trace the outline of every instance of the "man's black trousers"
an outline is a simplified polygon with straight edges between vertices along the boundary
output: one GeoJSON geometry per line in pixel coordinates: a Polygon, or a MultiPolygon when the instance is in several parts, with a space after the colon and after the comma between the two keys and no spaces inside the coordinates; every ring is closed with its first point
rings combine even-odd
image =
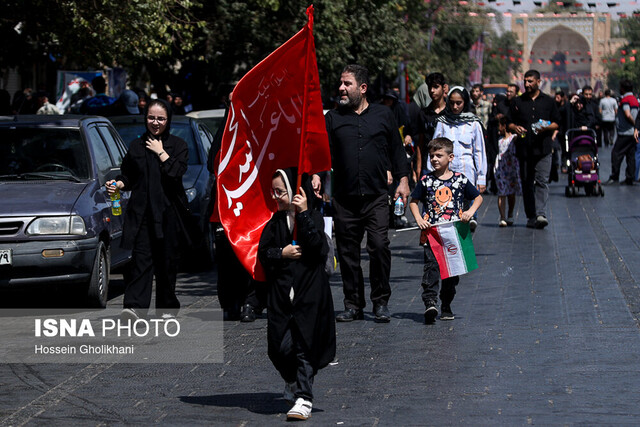
{"type": "Polygon", "coordinates": [[[369,255],[370,268],[371,300],[374,305],[387,305],[391,292],[389,281],[391,262],[390,242],[388,236],[389,214],[387,193],[377,196],[347,196],[334,199],[336,243],[341,274],[343,280],[344,304],[346,309],[363,309],[366,304],[364,293],[364,280],[361,265],[361,245],[365,232],[367,233],[367,243],[366,248],[369,255]]]}

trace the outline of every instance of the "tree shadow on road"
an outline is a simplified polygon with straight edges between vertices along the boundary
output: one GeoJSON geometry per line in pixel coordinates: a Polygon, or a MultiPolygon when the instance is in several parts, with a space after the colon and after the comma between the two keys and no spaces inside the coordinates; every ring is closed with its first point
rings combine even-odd
{"type": "MultiPolygon", "coordinates": [[[[292,406],[284,400],[281,393],[266,393],[245,393],[223,394],[204,396],[181,396],[180,400],[185,403],[199,405],[214,406],[228,408],[243,408],[251,412],[264,415],[272,415],[286,413],[292,406]]],[[[314,408],[311,412],[323,412],[320,409],[314,408]]]]}

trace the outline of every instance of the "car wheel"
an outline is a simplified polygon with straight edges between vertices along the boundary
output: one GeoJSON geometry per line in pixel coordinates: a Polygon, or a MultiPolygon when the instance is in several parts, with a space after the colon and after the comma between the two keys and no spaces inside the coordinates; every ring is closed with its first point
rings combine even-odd
{"type": "Polygon", "coordinates": [[[107,304],[109,277],[109,252],[104,243],[100,241],[97,248],[96,255],[90,280],[87,293],[88,302],[91,307],[105,308],[107,304]]]}

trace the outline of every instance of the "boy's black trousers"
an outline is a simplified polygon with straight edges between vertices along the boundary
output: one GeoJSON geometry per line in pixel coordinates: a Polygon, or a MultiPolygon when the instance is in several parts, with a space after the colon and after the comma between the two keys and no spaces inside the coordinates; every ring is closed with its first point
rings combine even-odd
{"type": "MultiPolygon", "coordinates": [[[[424,245],[424,266],[422,282],[421,284],[423,288],[422,297],[426,307],[432,304],[437,304],[438,289],[440,280],[440,270],[436,259],[430,246],[424,245]]],[[[456,293],[456,287],[459,281],[459,276],[453,276],[442,280],[442,285],[440,288],[440,300],[442,305],[446,306],[450,305],[456,293]]]]}

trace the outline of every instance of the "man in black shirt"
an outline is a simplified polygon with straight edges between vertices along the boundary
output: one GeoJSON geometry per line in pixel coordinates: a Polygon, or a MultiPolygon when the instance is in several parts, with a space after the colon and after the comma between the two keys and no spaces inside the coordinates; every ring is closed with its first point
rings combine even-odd
{"type": "Polygon", "coordinates": [[[517,97],[519,93],[519,89],[518,85],[510,83],[512,84],[508,84],[506,96],[502,97],[498,97],[494,98],[493,109],[491,115],[497,123],[502,117],[507,117],[509,113],[511,102],[512,104],[513,99],[517,97]]]}
{"type": "Polygon", "coordinates": [[[552,139],[554,131],[558,129],[560,118],[554,99],[539,90],[540,76],[538,70],[530,70],[525,73],[525,93],[518,97],[514,98],[509,110],[510,130],[519,135],[519,143],[516,150],[519,162],[525,212],[528,218],[527,227],[541,229],[547,226],[546,208],[548,197],[548,182],[551,166],[552,139]],[[533,125],[538,126],[539,119],[546,122],[535,133],[533,125]]]}
{"type": "Polygon", "coordinates": [[[408,166],[399,131],[391,110],[380,104],[370,104],[366,97],[368,85],[368,69],[358,65],[349,65],[342,72],[340,84],[340,104],[338,109],[329,111],[325,117],[331,147],[333,172],[336,242],[343,283],[345,311],[337,316],[335,320],[343,322],[363,319],[363,309],[365,305],[363,272],[360,263],[360,246],[366,230],[367,234],[367,248],[370,258],[370,272],[371,296],[376,320],[380,322],[390,322],[390,316],[387,305],[391,292],[389,283],[391,258],[388,235],[389,217],[388,203],[387,170],[392,171],[394,179],[399,181],[394,200],[400,197],[405,204],[410,193],[408,182],[408,166]]]}

